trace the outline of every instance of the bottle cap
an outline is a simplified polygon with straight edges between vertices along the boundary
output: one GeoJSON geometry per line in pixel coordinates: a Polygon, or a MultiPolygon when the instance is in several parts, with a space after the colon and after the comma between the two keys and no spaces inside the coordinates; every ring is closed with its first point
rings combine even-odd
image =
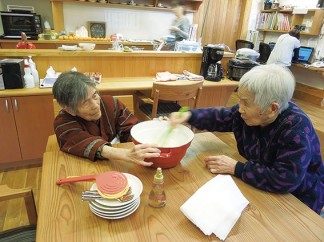
{"type": "Polygon", "coordinates": [[[154,182],[157,183],[163,183],[164,181],[163,182],[164,177],[163,176],[162,170],[159,166],[159,168],[157,168],[156,173],[154,176],[154,182]]]}

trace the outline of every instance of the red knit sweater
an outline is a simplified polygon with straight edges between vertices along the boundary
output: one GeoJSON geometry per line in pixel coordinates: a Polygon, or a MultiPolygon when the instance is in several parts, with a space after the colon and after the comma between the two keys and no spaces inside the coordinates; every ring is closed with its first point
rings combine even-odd
{"type": "Polygon", "coordinates": [[[96,152],[101,145],[109,143],[118,135],[120,142],[125,142],[130,141],[130,130],[139,121],[117,98],[107,95],[101,97],[101,103],[100,103],[102,115],[98,122],[87,121],[77,116],[73,116],[62,110],[60,112],[54,121],[54,130],[61,150],[74,155],[87,158],[91,160],[96,160],[96,152]]]}

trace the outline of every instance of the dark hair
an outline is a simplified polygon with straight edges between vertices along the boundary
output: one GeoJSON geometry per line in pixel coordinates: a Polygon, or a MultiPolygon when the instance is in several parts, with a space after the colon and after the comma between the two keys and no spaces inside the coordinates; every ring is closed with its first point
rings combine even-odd
{"type": "Polygon", "coordinates": [[[74,113],[77,109],[79,103],[86,99],[88,95],[88,87],[96,88],[96,83],[87,76],[82,73],[70,71],[63,73],[58,77],[53,86],[52,91],[53,94],[58,103],[63,107],[69,107],[74,113]]]}
{"type": "Polygon", "coordinates": [[[294,37],[298,39],[299,41],[300,37],[300,31],[297,29],[295,28],[289,31],[289,35],[294,37]]]}

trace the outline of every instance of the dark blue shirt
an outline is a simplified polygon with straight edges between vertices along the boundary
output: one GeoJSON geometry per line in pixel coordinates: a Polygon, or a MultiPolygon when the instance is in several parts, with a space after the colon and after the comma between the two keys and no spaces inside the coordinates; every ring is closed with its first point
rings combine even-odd
{"type": "Polygon", "coordinates": [[[245,182],[257,188],[271,192],[280,193],[291,193],[312,209],[319,214],[324,204],[324,167],[321,155],[319,139],[309,118],[296,104],[290,102],[288,108],[280,114],[275,121],[266,127],[254,126],[248,126],[241,117],[238,105],[228,108],[210,108],[191,110],[192,115],[189,121],[190,124],[201,130],[224,132],[233,132],[237,143],[239,154],[248,160],[245,162],[238,162],[235,168],[235,176],[242,179],[245,182]]]}

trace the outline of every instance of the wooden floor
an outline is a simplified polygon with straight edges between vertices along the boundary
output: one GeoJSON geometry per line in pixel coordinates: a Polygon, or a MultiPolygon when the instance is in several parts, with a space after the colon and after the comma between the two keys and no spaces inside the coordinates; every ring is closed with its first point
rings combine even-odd
{"type": "MultiPolygon", "coordinates": [[[[0,184],[7,184],[10,188],[15,188],[32,187],[34,193],[36,205],[38,209],[39,198],[39,194],[41,182],[41,167],[31,167],[27,168],[14,169],[7,171],[0,171],[0,184]]],[[[28,221],[24,204],[22,199],[16,199],[9,202],[0,202],[0,231],[6,230],[12,228],[28,224],[28,221]]],[[[294,100],[310,117],[314,123],[320,137],[322,146],[321,145],[322,154],[323,158],[324,156],[324,108],[298,100],[294,100]]],[[[231,133],[215,133],[218,137],[231,146],[236,150],[236,143],[231,133]]],[[[230,106],[237,103],[237,97],[236,93],[233,93],[227,105],[230,106]]]]}

